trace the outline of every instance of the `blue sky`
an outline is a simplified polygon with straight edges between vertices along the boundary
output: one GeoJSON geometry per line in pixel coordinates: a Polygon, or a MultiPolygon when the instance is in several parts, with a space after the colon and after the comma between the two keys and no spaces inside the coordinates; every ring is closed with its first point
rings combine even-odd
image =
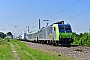
{"type": "Polygon", "coordinates": [[[71,24],[72,28],[73,31],[78,33],[83,32],[87,32],[90,27],[90,0],[0,0],[0,30],[1,32],[5,32],[5,33],[9,31],[13,32],[13,34],[16,33],[20,33],[24,31],[28,31],[27,30],[26,26],[30,26],[30,31],[37,30],[38,28],[38,19],[41,19],[41,27],[45,26],[46,24],[46,23],[42,21],[48,18],[49,21],[50,19],[49,24],[49,25],[55,22],[63,20],[64,20],[66,24],[67,23],[71,24]],[[78,3],[75,3],[76,2],[78,3]],[[57,13],[59,14],[56,14],[57,13]]]}

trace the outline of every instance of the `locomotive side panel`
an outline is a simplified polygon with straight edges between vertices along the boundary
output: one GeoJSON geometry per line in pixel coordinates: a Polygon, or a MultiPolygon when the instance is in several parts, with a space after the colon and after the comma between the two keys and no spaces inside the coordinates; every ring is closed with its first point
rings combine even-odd
{"type": "Polygon", "coordinates": [[[50,26],[46,28],[46,38],[48,39],[52,39],[53,38],[52,35],[52,30],[53,30],[51,26],[50,26]]]}
{"type": "Polygon", "coordinates": [[[39,32],[38,37],[38,39],[43,39],[43,32],[42,28],[39,32]]]}
{"type": "Polygon", "coordinates": [[[52,34],[52,27],[50,26],[47,27],[40,30],[38,36],[38,40],[52,40],[53,39],[52,34]]]}

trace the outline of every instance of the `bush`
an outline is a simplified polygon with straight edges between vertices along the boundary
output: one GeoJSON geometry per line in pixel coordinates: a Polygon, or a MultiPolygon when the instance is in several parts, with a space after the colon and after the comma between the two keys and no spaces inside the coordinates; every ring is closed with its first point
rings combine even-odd
{"type": "Polygon", "coordinates": [[[80,33],[80,34],[73,33],[73,37],[74,41],[73,44],[84,45],[90,46],[90,34],[85,32],[84,34],[80,33]]]}
{"type": "Polygon", "coordinates": [[[4,44],[5,43],[1,37],[0,40],[0,44],[4,44]]]}
{"type": "Polygon", "coordinates": [[[2,42],[2,38],[0,36],[0,45],[2,42]]]}
{"type": "Polygon", "coordinates": [[[0,36],[0,42],[4,41],[3,40],[0,36]]]}
{"type": "Polygon", "coordinates": [[[5,41],[9,42],[9,38],[5,37],[4,40],[5,41]]]}

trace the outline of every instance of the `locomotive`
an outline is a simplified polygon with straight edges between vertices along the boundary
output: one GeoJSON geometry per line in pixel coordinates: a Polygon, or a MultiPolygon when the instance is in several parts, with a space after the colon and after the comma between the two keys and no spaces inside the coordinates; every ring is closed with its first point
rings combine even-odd
{"type": "Polygon", "coordinates": [[[46,27],[42,27],[41,29],[34,31],[28,33],[27,36],[27,41],[30,41],[43,43],[56,45],[62,44],[60,45],[71,45],[72,41],[73,43],[72,34],[72,30],[71,25],[67,23],[68,24],[64,24],[64,21],[60,21],[60,22],[53,23],[52,25],[46,27]]]}

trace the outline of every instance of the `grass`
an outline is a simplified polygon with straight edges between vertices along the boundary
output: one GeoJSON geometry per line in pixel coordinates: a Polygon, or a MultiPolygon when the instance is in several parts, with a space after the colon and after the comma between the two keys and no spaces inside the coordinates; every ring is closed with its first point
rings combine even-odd
{"type": "Polygon", "coordinates": [[[25,50],[22,50],[24,49],[19,46],[17,46],[17,42],[16,41],[12,41],[13,45],[14,45],[15,49],[17,52],[20,58],[20,60],[35,60],[31,57],[26,53],[25,54],[25,50]]]}
{"type": "Polygon", "coordinates": [[[0,42],[0,60],[15,60],[14,56],[11,49],[10,44],[4,41],[0,42]]]}
{"type": "Polygon", "coordinates": [[[75,60],[71,58],[68,58],[67,56],[61,55],[60,57],[56,56],[57,54],[53,55],[49,53],[42,52],[41,50],[39,50],[29,47],[24,42],[21,42],[17,40],[12,40],[10,41],[15,46],[15,48],[21,60],[75,60]],[[26,53],[26,52],[28,52],[26,53]],[[29,53],[27,54],[27,53],[29,53]]]}

